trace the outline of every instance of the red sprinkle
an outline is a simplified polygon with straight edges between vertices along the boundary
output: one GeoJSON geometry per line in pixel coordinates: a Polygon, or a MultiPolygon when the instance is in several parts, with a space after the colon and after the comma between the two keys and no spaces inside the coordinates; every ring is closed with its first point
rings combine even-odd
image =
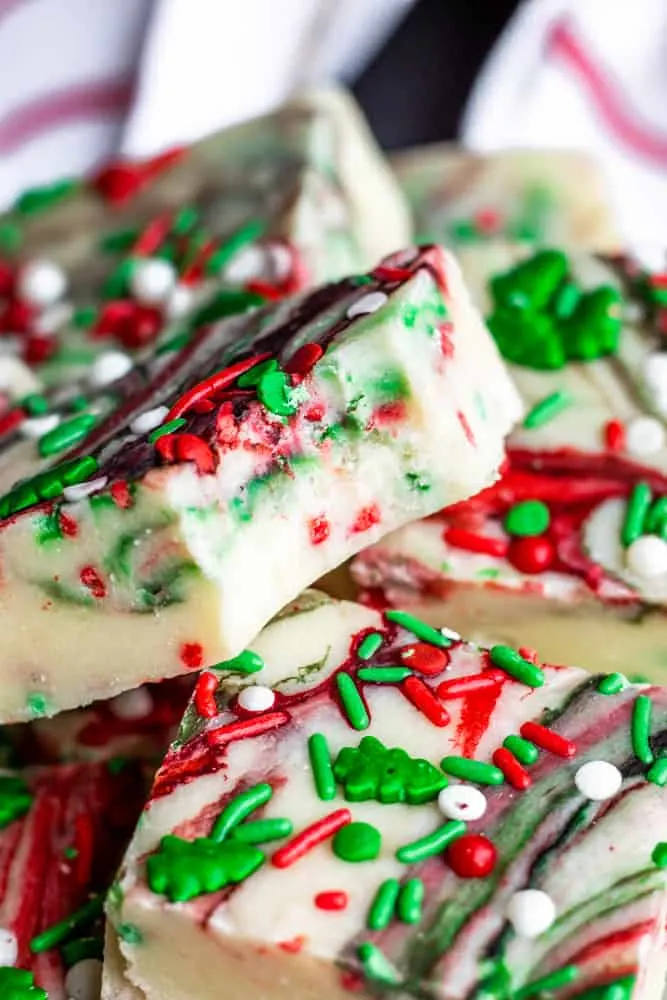
{"type": "Polygon", "coordinates": [[[409,268],[398,267],[384,264],[380,264],[371,272],[372,276],[380,281],[393,282],[401,282],[406,281],[412,278],[415,273],[409,268]]]}
{"type": "Polygon", "coordinates": [[[531,777],[521,764],[507,748],[502,747],[495,751],[492,758],[493,764],[501,770],[509,784],[519,790],[524,790],[530,786],[532,782],[531,777]]]}
{"type": "Polygon", "coordinates": [[[462,878],[482,878],[488,876],[494,869],[497,858],[497,851],[495,846],[487,837],[477,834],[464,834],[450,844],[445,853],[446,860],[454,872],[462,878]]]}
{"type": "Polygon", "coordinates": [[[81,582],[90,592],[94,598],[99,599],[106,597],[106,586],[102,578],[96,569],[91,565],[87,565],[80,571],[80,578],[81,582]]]}
{"type": "Polygon", "coordinates": [[[140,234],[130,250],[133,255],[146,256],[153,254],[160,246],[169,233],[172,223],[172,218],[170,214],[164,213],[151,220],[140,234]]]}
{"type": "Polygon", "coordinates": [[[11,299],[6,305],[0,317],[0,328],[5,332],[17,334],[27,334],[32,327],[34,314],[33,308],[25,302],[15,299],[11,299]]]}
{"type": "Polygon", "coordinates": [[[193,404],[209,397],[221,391],[233,383],[241,375],[261,362],[269,359],[272,355],[267,352],[236,363],[206,379],[193,387],[177,400],[165,418],[165,422],[169,422],[182,416],[190,409],[193,404]]]}
{"type": "Polygon", "coordinates": [[[556,553],[554,544],[548,537],[542,536],[513,537],[507,553],[508,560],[521,572],[527,574],[537,574],[547,570],[555,563],[556,553]]]}
{"type": "Polygon", "coordinates": [[[330,524],[327,518],[323,515],[310,519],[309,524],[309,531],[310,541],[312,545],[318,545],[326,541],[330,535],[330,524]]]}
{"type": "Polygon", "coordinates": [[[215,699],[215,695],[218,685],[218,679],[216,675],[210,672],[206,671],[199,676],[194,693],[194,702],[198,715],[204,718],[212,718],[216,716],[218,710],[215,699]]]}
{"type": "Polygon", "coordinates": [[[25,361],[29,364],[40,364],[44,362],[54,354],[58,348],[58,342],[56,337],[46,335],[32,334],[26,339],[23,346],[23,356],[25,361]]]}
{"type": "Polygon", "coordinates": [[[276,851],[271,860],[274,866],[282,869],[292,865],[316,847],[331,837],[344,826],[352,822],[352,816],[349,809],[343,808],[331,813],[307,827],[276,851]]]}
{"type": "Polygon", "coordinates": [[[440,703],[432,691],[425,683],[415,676],[410,676],[400,683],[400,688],[405,697],[435,726],[442,727],[446,726],[450,720],[450,716],[446,709],[440,703]]]}
{"type": "Polygon", "coordinates": [[[457,417],[467,439],[470,444],[474,446],[475,444],[475,438],[472,429],[466,416],[460,409],[457,413],[457,417]]]}
{"type": "Polygon", "coordinates": [[[306,343],[299,348],[284,366],[284,370],[290,374],[297,374],[303,376],[307,375],[324,354],[323,348],[318,343],[306,343]]]}
{"type": "Polygon", "coordinates": [[[367,531],[374,525],[380,523],[381,519],[381,514],[377,504],[373,504],[360,509],[354,522],[351,528],[352,533],[359,533],[367,531]]]}
{"type": "Polygon", "coordinates": [[[237,721],[207,732],[207,740],[210,746],[222,746],[229,742],[236,740],[255,737],[282,727],[290,721],[290,715],[286,712],[279,711],[237,721]]]}
{"type": "Polygon", "coordinates": [[[133,501],[127,481],[119,480],[111,485],[110,490],[110,494],[116,506],[122,509],[130,509],[133,505],[133,501]]]}
{"type": "Polygon", "coordinates": [[[10,410],[1,417],[0,418],[0,435],[8,434],[15,429],[18,425],[22,423],[26,415],[22,408],[15,408],[10,410]]]}
{"type": "Polygon", "coordinates": [[[347,908],[349,900],[347,892],[338,890],[319,892],[314,899],[315,906],[319,909],[327,911],[341,911],[347,908]]]}
{"type": "Polygon", "coordinates": [[[301,952],[307,940],[306,935],[299,935],[289,940],[278,942],[278,948],[287,953],[292,954],[297,954],[301,952]]]}
{"type": "Polygon", "coordinates": [[[169,166],[181,159],[187,152],[186,147],[175,147],[145,161],[137,162],[118,160],[104,168],[93,177],[92,184],[103,197],[112,204],[119,205],[126,201],[147,185],[151,180],[169,166]]]}
{"type": "Polygon", "coordinates": [[[164,434],[155,443],[156,450],[162,459],[168,462],[180,461],[184,462],[193,461],[200,475],[210,474],[215,471],[215,457],[210,447],[204,440],[193,434],[183,433],[164,434]]]}
{"type": "Polygon", "coordinates": [[[418,642],[401,648],[399,655],[401,660],[404,665],[426,676],[432,676],[442,673],[449,661],[449,655],[445,650],[432,646],[427,643],[418,642]]]}
{"type": "Polygon", "coordinates": [[[203,666],[204,658],[204,652],[201,643],[183,643],[180,648],[179,655],[180,659],[184,666],[190,669],[198,669],[203,666]]]}
{"type": "Polygon", "coordinates": [[[508,541],[503,538],[495,538],[481,535],[466,529],[449,526],[443,530],[443,539],[448,544],[465,550],[502,558],[506,556],[508,549],[508,541]]]}
{"type": "Polygon", "coordinates": [[[479,232],[485,234],[492,234],[498,232],[502,224],[502,216],[498,211],[492,208],[478,210],[473,217],[474,224],[479,232]]]}
{"type": "Polygon", "coordinates": [[[436,690],[438,697],[444,700],[460,698],[486,690],[498,687],[507,677],[501,671],[489,669],[478,675],[461,678],[454,678],[450,680],[443,681],[436,690]]]}
{"type": "Polygon", "coordinates": [[[79,529],[75,519],[61,510],[58,515],[58,520],[61,531],[67,537],[77,537],[79,529]]]}
{"type": "Polygon", "coordinates": [[[542,749],[564,758],[573,758],[577,752],[576,744],[572,741],[565,738],[544,726],[530,721],[524,723],[520,729],[520,735],[535,744],[542,749]]]}
{"type": "Polygon", "coordinates": [[[269,301],[277,301],[284,297],[283,290],[265,281],[256,279],[249,281],[246,285],[247,291],[265,298],[269,301]]]}
{"type": "Polygon", "coordinates": [[[615,452],[624,451],[626,444],[626,433],[624,423],[617,419],[612,419],[607,422],[604,427],[604,438],[606,447],[610,450],[615,452]]]}

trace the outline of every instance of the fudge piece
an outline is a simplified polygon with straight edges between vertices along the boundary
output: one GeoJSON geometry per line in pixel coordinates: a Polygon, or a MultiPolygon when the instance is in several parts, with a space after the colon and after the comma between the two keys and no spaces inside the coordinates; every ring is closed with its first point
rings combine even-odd
{"type": "Polygon", "coordinates": [[[395,154],[391,161],[412,210],[418,240],[442,242],[456,246],[502,239],[541,245],[559,244],[612,251],[619,245],[616,222],[607,194],[605,177],[600,167],[583,152],[551,150],[510,150],[489,154],[477,154],[451,144],[435,144],[395,154]]]}
{"type": "Polygon", "coordinates": [[[326,286],[298,300],[201,328],[186,346],[138,367],[99,391],[74,413],[72,400],[47,412],[63,421],[32,445],[32,472],[0,499],[2,582],[1,589],[0,718],[6,721],[51,714],[153,680],[236,657],[275,613],[307,585],[386,532],[472,494],[494,480],[503,455],[504,437],[519,414],[519,402],[490,336],[472,306],[454,260],[436,247],[394,254],[370,273],[326,286]]]}
{"type": "Polygon", "coordinates": [[[114,937],[105,963],[104,1000],[213,1000],[223,983],[227,1000],[253,996],[301,999],[388,995],[447,998],[607,997],[660,998],[667,957],[663,945],[667,896],[667,845],[660,841],[667,815],[665,759],[660,755],[667,731],[667,693],[664,688],[616,684],[574,668],[541,665],[532,652],[498,645],[487,651],[399,611],[381,613],[350,603],[329,601],[311,592],[268,626],[251,647],[264,666],[255,678],[203,673],[179,734],[157,775],[147,806],[107,902],[114,937]]]}
{"type": "Polygon", "coordinates": [[[342,92],[322,90],[297,98],[272,114],[232,127],[187,149],[173,151],[143,163],[113,163],[89,181],[60,183],[26,193],[0,225],[0,250],[7,258],[0,265],[0,329],[5,349],[21,353],[50,382],[62,382],[89,365],[94,356],[110,344],[135,353],[174,333],[187,315],[201,306],[221,285],[249,291],[247,296],[227,297],[227,309],[238,311],[268,297],[276,298],[371,266],[378,258],[410,242],[408,213],[397,185],[354,101],[342,92]]]}
{"type": "Polygon", "coordinates": [[[73,764],[0,773],[0,868],[3,888],[0,897],[0,995],[6,1000],[84,1000],[99,998],[104,933],[103,900],[143,804],[146,786],[141,767],[127,760],[112,768],[104,764],[73,764]]]}

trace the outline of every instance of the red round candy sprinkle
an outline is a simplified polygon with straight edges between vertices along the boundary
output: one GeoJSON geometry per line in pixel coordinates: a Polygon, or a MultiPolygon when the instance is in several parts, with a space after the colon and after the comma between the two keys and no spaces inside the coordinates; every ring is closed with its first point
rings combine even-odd
{"type": "Polygon", "coordinates": [[[464,834],[450,844],[445,853],[445,857],[449,865],[456,874],[463,878],[482,878],[488,876],[494,869],[497,858],[497,851],[493,843],[485,835],[473,834],[464,834]]]}
{"type": "Polygon", "coordinates": [[[51,336],[33,334],[27,337],[24,343],[23,354],[25,361],[29,364],[40,364],[47,360],[55,353],[59,345],[57,339],[51,336]]]}
{"type": "Polygon", "coordinates": [[[183,665],[189,669],[198,669],[202,667],[204,660],[204,652],[200,643],[183,643],[180,648],[180,658],[183,665]]]}
{"type": "Polygon", "coordinates": [[[160,311],[152,307],[144,306],[135,306],[134,314],[124,323],[120,327],[115,334],[124,346],[128,348],[137,348],[149,344],[156,338],[163,324],[162,315],[160,311]]]}
{"type": "Polygon", "coordinates": [[[508,561],[521,572],[528,574],[536,574],[546,571],[553,565],[556,555],[554,545],[548,537],[542,536],[514,537],[508,549],[508,561]]]}
{"type": "Polygon", "coordinates": [[[423,642],[418,642],[404,647],[400,650],[400,659],[404,665],[426,676],[433,676],[442,672],[449,661],[449,657],[446,651],[423,642]]]}
{"type": "Polygon", "coordinates": [[[34,310],[28,304],[15,299],[8,302],[0,318],[0,327],[2,331],[12,334],[28,333],[30,329],[33,321],[34,310]]]}
{"type": "Polygon", "coordinates": [[[604,425],[604,436],[606,447],[610,450],[616,452],[625,450],[626,435],[624,423],[617,419],[611,419],[604,425]]]}
{"type": "Polygon", "coordinates": [[[315,906],[319,909],[330,911],[340,911],[345,909],[349,903],[347,892],[334,890],[321,892],[316,895],[314,899],[315,906]]]}

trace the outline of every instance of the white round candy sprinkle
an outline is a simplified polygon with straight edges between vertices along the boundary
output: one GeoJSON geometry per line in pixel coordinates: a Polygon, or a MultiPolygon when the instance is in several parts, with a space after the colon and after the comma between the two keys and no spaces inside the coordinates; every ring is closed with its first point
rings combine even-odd
{"type": "Polygon", "coordinates": [[[644,376],[648,384],[655,389],[662,390],[667,388],[667,352],[662,351],[652,353],[647,356],[644,363],[644,376]]]}
{"type": "Polygon", "coordinates": [[[168,407],[164,406],[158,406],[145,412],[134,418],[130,424],[130,429],[134,434],[139,435],[148,434],[162,424],[169,411],[168,407]]]}
{"type": "Polygon", "coordinates": [[[268,254],[264,247],[256,244],[250,244],[240,249],[222,270],[221,277],[226,281],[233,284],[244,284],[251,280],[266,277],[269,264],[268,254]]]}
{"type": "Polygon", "coordinates": [[[67,323],[68,323],[73,313],[73,306],[68,302],[58,302],[44,311],[35,319],[34,328],[36,332],[44,335],[48,335],[54,333],[67,323]]]}
{"type": "Polygon", "coordinates": [[[438,806],[443,815],[450,819],[472,821],[479,819],[483,816],[487,808],[487,801],[483,792],[476,787],[460,784],[453,784],[440,790],[438,798],[438,806]]]}
{"type": "Polygon", "coordinates": [[[275,695],[272,689],[266,686],[260,685],[252,685],[242,690],[238,696],[238,703],[240,707],[247,711],[254,712],[258,712],[266,710],[272,707],[275,701],[275,695]]]}
{"type": "Polygon", "coordinates": [[[613,797],[619,792],[622,784],[622,775],[619,769],[612,763],[602,760],[594,760],[586,763],[579,767],[574,776],[575,784],[582,795],[593,801],[603,801],[613,797]]]}
{"type": "Polygon", "coordinates": [[[167,318],[171,320],[180,318],[187,314],[192,307],[194,300],[194,295],[192,289],[187,285],[178,283],[173,289],[167,301],[165,309],[167,318]]]}
{"type": "Polygon", "coordinates": [[[141,719],[147,717],[153,711],[153,698],[149,690],[145,687],[141,687],[121,693],[109,702],[113,715],[120,719],[127,720],[141,719]]]}
{"type": "Polygon", "coordinates": [[[51,260],[38,258],[26,263],[19,273],[17,285],[18,296],[30,304],[40,308],[44,308],[54,305],[63,295],[67,287],[67,281],[66,274],[60,266],[51,260]]]}
{"type": "Polygon", "coordinates": [[[133,360],[123,352],[115,350],[110,350],[99,355],[94,361],[91,367],[89,378],[92,385],[99,388],[112,383],[125,376],[133,367],[133,360]]]}
{"type": "Polygon", "coordinates": [[[556,917],[556,908],[552,898],[545,891],[534,889],[527,889],[515,892],[508,902],[506,914],[507,918],[512,925],[517,935],[529,938],[536,938],[545,931],[553,924],[556,917]]]}
{"type": "Polygon", "coordinates": [[[626,425],[626,448],[632,454],[638,456],[646,456],[654,454],[662,449],[665,444],[665,428],[655,417],[637,417],[626,425]]]}
{"type": "Polygon", "coordinates": [[[147,305],[161,305],[167,302],[173,291],[177,282],[177,273],[175,267],[169,261],[158,258],[149,258],[138,262],[131,275],[129,284],[131,293],[138,302],[147,305]]]}
{"type": "Polygon", "coordinates": [[[667,542],[655,535],[644,535],[632,542],[626,551],[626,561],[628,569],[633,573],[644,578],[653,578],[667,574],[667,542]]]}
{"type": "Polygon", "coordinates": [[[18,948],[17,939],[14,933],[9,929],[4,927],[0,927],[0,967],[9,967],[14,966],[18,956],[18,948]]]}
{"type": "Polygon", "coordinates": [[[31,439],[38,439],[51,431],[60,424],[60,418],[58,414],[46,414],[46,415],[27,418],[19,425],[18,429],[21,434],[31,439]]]}
{"type": "Polygon", "coordinates": [[[91,480],[69,486],[64,487],[63,492],[64,499],[69,502],[75,502],[84,499],[90,495],[104,488],[108,481],[108,476],[104,476],[91,480]]]}
{"type": "Polygon", "coordinates": [[[350,306],[347,311],[347,318],[350,319],[360,316],[373,313],[381,308],[388,300],[388,296],[383,292],[376,291],[370,292],[364,295],[350,306]]]}
{"type": "Polygon", "coordinates": [[[99,959],[87,958],[80,961],[70,967],[65,978],[65,988],[68,1000],[99,1000],[101,988],[102,968],[102,963],[99,959]]]}

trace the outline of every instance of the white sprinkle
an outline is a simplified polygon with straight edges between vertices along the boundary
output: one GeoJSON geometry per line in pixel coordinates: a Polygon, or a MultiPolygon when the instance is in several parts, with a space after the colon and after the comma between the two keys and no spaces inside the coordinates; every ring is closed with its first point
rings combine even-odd
{"type": "Polygon", "coordinates": [[[621,772],[614,764],[603,760],[592,760],[579,767],[574,776],[575,784],[582,795],[593,801],[602,801],[612,798],[619,792],[623,780],[621,772]]]}
{"type": "Polygon", "coordinates": [[[16,935],[9,929],[4,927],[0,927],[0,967],[10,967],[15,965],[18,955],[18,945],[16,935]]]}
{"type": "Polygon", "coordinates": [[[385,305],[388,300],[388,296],[383,292],[375,291],[364,295],[350,306],[347,311],[347,318],[352,319],[358,316],[374,313],[385,305]]]}
{"type": "Polygon", "coordinates": [[[626,560],[628,568],[638,576],[651,578],[661,576],[667,573],[667,542],[655,535],[644,535],[633,541],[626,551],[626,560]]]}
{"type": "Polygon", "coordinates": [[[63,492],[64,499],[69,502],[75,502],[84,499],[90,495],[104,488],[108,481],[108,476],[103,476],[95,479],[64,487],[63,492]]]}
{"type": "Polygon", "coordinates": [[[92,385],[99,388],[112,383],[125,376],[135,366],[132,360],[124,351],[110,350],[99,355],[94,361],[91,367],[89,378],[92,385]]]}
{"type": "Polygon", "coordinates": [[[57,414],[45,414],[45,415],[27,418],[19,425],[18,429],[21,434],[31,439],[37,440],[57,427],[60,422],[60,416],[57,414]]]}
{"type": "Polygon", "coordinates": [[[647,383],[653,388],[659,391],[664,391],[667,387],[667,352],[662,351],[652,353],[647,356],[644,363],[644,375],[647,383]]]}
{"type": "Polygon", "coordinates": [[[443,815],[450,819],[474,821],[482,817],[487,810],[487,801],[483,792],[474,786],[459,784],[451,784],[441,790],[438,796],[438,806],[443,815]]]}
{"type": "Polygon", "coordinates": [[[266,277],[270,261],[266,250],[262,245],[251,244],[241,248],[223,268],[220,275],[222,279],[232,284],[244,284],[251,280],[266,277]]]}
{"type": "Polygon", "coordinates": [[[189,312],[192,307],[194,300],[194,294],[191,288],[187,285],[178,283],[173,289],[168,299],[165,307],[166,317],[170,320],[181,318],[189,312]]]}
{"type": "Polygon", "coordinates": [[[275,695],[272,689],[266,686],[260,685],[253,685],[243,689],[238,696],[238,703],[244,710],[252,712],[258,712],[263,711],[272,707],[275,701],[275,695]]]}
{"type": "Polygon", "coordinates": [[[43,335],[53,334],[68,323],[73,313],[73,307],[71,303],[67,302],[58,302],[48,308],[35,318],[34,325],[35,331],[43,335]]]}
{"type": "Polygon", "coordinates": [[[147,434],[161,425],[169,411],[168,407],[164,406],[158,406],[145,412],[134,418],[130,424],[130,429],[134,434],[139,435],[147,434]]]}
{"type": "MultiPolygon", "coordinates": [[[[24,363],[13,357],[0,356],[0,390],[7,392],[15,398],[32,392],[41,391],[41,386],[30,370],[24,363]]],[[[6,337],[4,335],[0,347],[4,350],[6,337]]]]}
{"type": "Polygon", "coordinates": [[[111,711],[117,718],[125,720],[135,720],[147,717],[153,711],[153,699],[149,690],[145,687],[141,687],[121,693],[111,700],[109,704],[111,711]]]}
{"type": "Polygon", "coordinates": [[[267,247],[271,263],[271,276],[274,281],[282,281],[288,277],[292,271],[292,254],[289,248],[283,243],[270,243],[267,247]]]}
{"type": "Polygon", "coordinates": [[[654,454],[662,449],[665,444],[665,427],[655,418],[646,416],[636,418],[629,423],[626,428],[626,443],[627,449],[631,454],[642,457],[654,454]]]}
{"type": "Polygon", "coordinates": [[[26,263],[21,269],[18,277],[17,288],[18,296],[30,304],[40,308],[44,308],[54,305],[63,295],[67,287],[67,278],[63,269],[56,263],[47,259],[37,258],[26,263]]]}
{"type": "Polygon", "coordinates": [[[556,908],[553,900],[550,895],[539,889],[527,889],[518,891],[512,895],[507,906],[506,915],[518,936],[529,938],[535,938],[552,926],[556,917],[556,908]]]}
{"type": "Polygon", "coordinates": [[[177,283],[177,272],[173,264],[166,260],[158,258],[148,258],[138,262],[132,272],[129,283],[131,293],[138,302],[147,305],[162,305],[167,302],[177,283]]]}
{"type": "Polygon", "coordinates": [[[102,962],[95,958],[87,958],[80,961],[70,967],[65,978],[65,988],[67,995],[67,1000],[99,1000],[101,990],[102,968],[102,962]]]}
{"type": "Polygon", "coordinates": [[[441,627],[440,631],[443,636],[455,642],[461,641],[461,635],[457,632],[447,627],[441,627]]]}

